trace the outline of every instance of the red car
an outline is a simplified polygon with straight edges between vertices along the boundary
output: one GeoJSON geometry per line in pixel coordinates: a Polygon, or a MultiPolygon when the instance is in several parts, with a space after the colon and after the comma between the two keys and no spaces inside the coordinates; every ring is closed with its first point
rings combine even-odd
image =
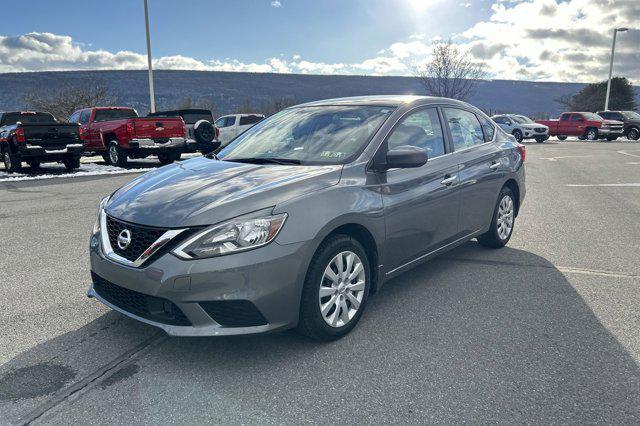
{"type": "Polygon", "coordinates": [[[69,118],[69,122],[80,123],[80,135],[84,144],[84,152],[101,154],[108,164],[125,167],[129,158],[144,158],[155,154],[163,165],[179,160],[183,152],[196,152],[197,148],[196,141],[186,139],[186,126],[181,117],[139,117],[135,109],[126,107],[96,107],[76,111],[69,118]]]}
{"type": "Polygon", "coordinates": [[[549,127],[549,136],[557,136],[559,140],[564,140],[569,136],[576,136],[583,139],[592,140],[602,139],[613,140],[623,135],[623,123],[615,120],[607,120],[594,113],[588,112],[566,112],[561,114],[560,119],[544,120],[537,120],[536,123],[543,124],[549,127]]]}

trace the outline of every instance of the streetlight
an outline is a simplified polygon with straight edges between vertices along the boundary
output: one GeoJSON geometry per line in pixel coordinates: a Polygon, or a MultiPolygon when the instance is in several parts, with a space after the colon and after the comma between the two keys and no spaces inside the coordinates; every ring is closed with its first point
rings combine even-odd
{"type": "Polygon", "coordinates": [[[616,39],[617,32],[624,32],[629,30],[625,26],[620,28],[615,28],[613,34],[613,41],[611,53],[610,64],[609,75],[608,79],[606,95],[604,111],[608,111],[609,100],[611,83],[612,75],[613,64],[616,39]]]}
{"type": "Polygon", "coordinates": [[[150,100],[150,111],[151,113],[155,112],[155,101],[153,80],[152,59],[151,52],[150,37],[149,26],[148,9],[147,0],[144,0],[144,10],[145,14],[146,34],[147,53],[148,61],[148,76],[149,80],[150,100]]]}

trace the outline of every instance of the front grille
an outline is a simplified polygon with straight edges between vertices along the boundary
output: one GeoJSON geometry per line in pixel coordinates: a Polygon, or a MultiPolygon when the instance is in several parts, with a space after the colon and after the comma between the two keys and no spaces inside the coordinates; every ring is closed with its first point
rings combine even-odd
{"type": "Polygon", "coordinates": [[[115,253],[132,262],[139,258],[139,256],[161,236],[169,229],[163,228],[146,227],[135,225],[115,219],[107,215],[106,222],[110,245],[115,253]],[[129,230],[131,234],[131,242],[124,250],[118,246],[118,237],[125,228],[129,230]]]}
{"type": "Polygon", "coordinates": [[[192,324],[180,309],[173,303],[165,299],[141,293],[118,286],[104,279],[92,272],[93,286],[94,290],[104,299],[117,307],[140,317],[157,322],[166,324],[180,326],[191,326],[192,324]]]}
{"type": "Polygon", "coordinates": [[[199,303],[206,313],[219,324],[225,327],[247,327],[265,325],[267,321],[257,308],[250,302],[246,300],[227,300],[225,301],[219,301],[201,302],[199,303]]]}
{"type": "Polygon", "coordinates": [[[544,128],[535,128],[534,130],[537,132],[542,133],[546,131],[546,129],[544,128]]]}

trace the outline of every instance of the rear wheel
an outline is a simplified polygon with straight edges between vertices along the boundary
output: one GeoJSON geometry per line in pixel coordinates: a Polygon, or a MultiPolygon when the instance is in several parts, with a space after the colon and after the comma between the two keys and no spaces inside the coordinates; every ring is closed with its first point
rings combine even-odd
{"type": "Polygon", "coordinates": [[[509,187],[503,187],[500,193],[495,207],[490,229],[484,234],[480,235],[477,239],[481,245],[492,248],[500,248],[507,244],[512,234],[515,220],[515,196],[509,187]]]}
{"type": "Polygon", "coordinates": [[[179,161],[181,157],[181,153],[176,151],[168,151],[170,152],[160,153],[158,154],[158,158],[161,164],[164,165],[170,164],[176,161],[179,161]]]}
{"type": "Polygon", "coordinates": [[[561,141],[563,141],[567,139],[567,136],[557,136],[557,139],[561,141]]]}
{"type": "Polygon", "coordinates": [[[359,320],[365,308],[370,286],[370,265],[366,252],[359,242],[346,235],[333,235],[322,243],[311,261],[304,284],[301,302],[298,331],[306,336],[319,340],[333,340],[342,337],[354,328],[359,320]]]}
{"type": "Polygon", "coordinates": [[[535,139],[537,143],[541,143],[545,142],[546,138],[543,136],[539,136],[535,138],[535,139]]]}
{"type": "Polygon", "coordinates": [[[119,167],[126,167],[128,162],[127,154],[119,145],[116,141],[111,141],[108,146],[107,159],[108,164],[119,167]]]}
{"type": "Polygon", "coordinates": [[[63,163],[68,171],[71,171],[79,168],[80,166],[80,156],[68,156],[70,157],[66,157],[63,159],[63,163]]]}
{"type": "Polygon", "coordinates": [[[6,147],[3,153],[3,159],[5,170],[9,173],[20,173],[22,170],[21,159],[18,154],[13,153],[9,147],[6,147]]]}
{"type": "Polygon", "coordinates": [[[518,129],[517,129],[513,131],[512,134],[515,138],[518,143],[522,142],[523,138],[523,136],[522,132],[518,129]]]}

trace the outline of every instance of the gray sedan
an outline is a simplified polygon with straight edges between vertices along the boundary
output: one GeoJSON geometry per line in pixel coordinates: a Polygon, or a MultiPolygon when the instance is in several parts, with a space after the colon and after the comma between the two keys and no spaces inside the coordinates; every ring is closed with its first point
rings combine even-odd
{"type": "Polygon", "coordinates": [[[193,336],[259,333],[295,327],[305,335],[324,340],[339,338],[354,328],[364,311],[369,297],[391,278],[474,237],[484,246],[500,248],[509,241],[525,192],[524,149],[483,113],[469,104],[449,99],[411,96],[374,96],[325,100],[292,107],[271,116],[237,138],[220,153],[169,165],[138,177],[102,201],[90,243],[92,283],[88,295],[130,317],[161,328],[171,335],[193,336]]]}

